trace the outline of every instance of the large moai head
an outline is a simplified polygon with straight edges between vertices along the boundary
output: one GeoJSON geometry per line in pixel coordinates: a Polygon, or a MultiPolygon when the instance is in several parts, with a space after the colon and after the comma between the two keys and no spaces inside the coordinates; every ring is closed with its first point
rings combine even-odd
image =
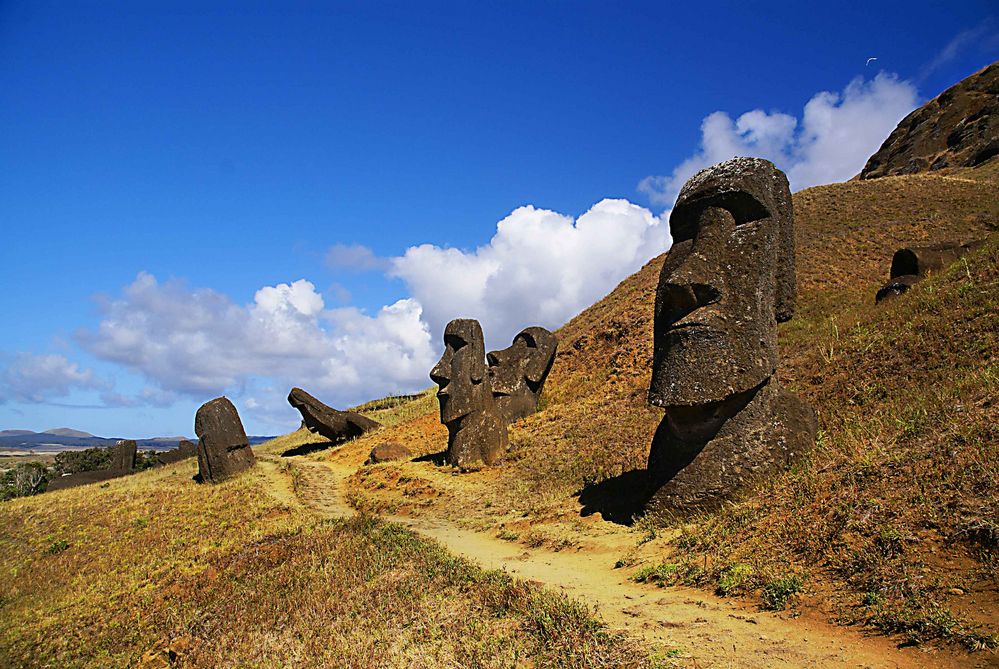
{"type": "Polygon", "coordinates": [[[793,316],[795,295],[793,216],[788,180],[771,162],[754,158],[736,158],[703,170],[686,182],[670,215],[670,230],[673,242],[661,272],[655,306],[653,375],[649,393],[650,404],[665,407],[717,401],[760,385],[776,371],[776,325],[793,316]]]}
{"type": "Polygon", "coordinates": [[[449,433],[447,461],[455,467],[470,468],[483,464],[491,465],[498,461],[506,451],[507,439],[505,423],[497,414],[486,367],[483,334],[478,322],[471,319],[454,319],[445,327],[444,338],[445,349],[441,358],[430,373],[430,378],[440,387],[437,396],[440,406],[441,422],[447,426],[449,433]]]}
{"type": "Polygon", "coordinates": [[[674,243],[664,262],[656,295],[654,334],[654,364],[648,402],[667,410],[652,442],[647,469],[653,489],[646,511],[653,513],[689,513],[718,506],[758,480],[782,470],[813,445],[817,427],[814,410],[780,386],[774,375],[777,367],[777,324],[793,316],[795,297],[793,214],[787,178],[773,164],[761,159],[736,158],[699,172],[682,189],[669,221],[674,243]]]}
{"type": "Polygon", "coordinates": [[[195,432],[199,439],[197,451],[200,477],[203,482],[218,482],[251,467],[255,464],[255,458],[249,445],[247,437],[235,407],[226,397],[220,397],[207,402],[198,409],[195,419],[195,432]]]}
{"type": "Polygon", "coordinates": [[[539,397],[545,381],[552,367],[557,349],[557,340],[554,334],[542,327],[535,326],[526,328],[516,335],[510,347],[487,354],[489,376],[492,393],[500,416],[509,423],[537,412],[539,397]]]}
{"type": "Polygon", "coordinates": [[[450,424],[476,411],[484,410],[491,402],[490,386],[487,379],[483,333],[478,322],[472,319],[454,319],[446,327],[443,337],[445,348],[443,355],[430,373],[431,378],[439,387],[438,394],[442,423],[450,424]]]}

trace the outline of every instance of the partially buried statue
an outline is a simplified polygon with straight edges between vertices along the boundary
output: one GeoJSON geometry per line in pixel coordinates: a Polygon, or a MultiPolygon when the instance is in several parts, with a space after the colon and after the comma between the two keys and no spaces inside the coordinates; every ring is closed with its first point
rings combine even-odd
{"type": "Polygon", "coordinates": [[[553,364],[557,348],[557,340],[554,334],[542,327],[535,326],[526,328],[516,335],[511,346],[505,349],[487,353],[489,379],[497,411],[507,424],[537,412],[540,393],[553,364]]]}
{"type": "Polygon", "coordinates": [[[651,514],[686,513],[717,507],[755,481],[780,471],[814,444],[817,425],[813,409],[781,387],[774,375],[777,364],[777,324],[792,318],[795,304],[795,272],[792,206],[787,178],[770,161],[739,157],[700,171],[685,184],[672,211],[669,224],[673,242],[661,272],[655,303],[653,372],[648,401],[666,412],[653,440],[648,465],[653,491],[647,509],[651,514]]]}
{"type": "Polygon", "coordinates": [[[195,431],[199,439],[197,450],[199,473],[202,482],[217,482],[234,475],[255,465],[255,457],[249,445],[247,437],[235,407],[226,397],[220,397],[207,402],[198,409],[195,419],[195,431]]]}
{"type": "Polygon", "coordinates": [[[301,413],[306,428],[313,433],[317,433],[334,442],[340,442],[355,438],[367,432],[381,427],[380,423],[354,412],[336,410],[326,405],[302,389],[295,387],[290,392],[288,398],[289,404],[301,413]]]}
{"type": "Polygon", "coordinates": [[[445,350],[440,360],[430,373],[430,377],[440,387],[437,396],[440,404],[441,420],[448,428],[449,435],[446,462],[464,470],[497,463],[505,453],[508,445],[506,423],[497,412],[486,367],[483,334],[478,322],[471,319],[454,319],[447,325],[444,334],[445,350]]]}

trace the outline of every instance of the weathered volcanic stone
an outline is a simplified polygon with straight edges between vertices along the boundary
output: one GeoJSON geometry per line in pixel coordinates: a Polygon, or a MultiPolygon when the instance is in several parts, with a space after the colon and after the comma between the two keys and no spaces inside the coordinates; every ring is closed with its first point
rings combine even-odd
{"type": "Polygon", "coordinates": [[[183,439],[178,442],[178,447],[165,452],[159,453],[156,456],[157,463],[160,465],[172,464],[197,455],[197,447],[193,442],[183,439]]]}
{"type": "Polygon", "coordinates": [[[514,337],[512,345],[505,349],[487,353],[489,379],[498,414],[508,423],[523,418],[536,412],[541,391],[554,362],[557,349],[557,338],[545,328],[535,326],[524,329],[514,337]]]}
{"type": "Polygon", "coordinates": [[[655,304],[653,373],[648,402],[667,410],[652,442],[648,471],[654,488],[648,507],[651,513],[684,513],[716,507],[761,478],[776,473],[813,445],[817,427],[814,411],[782,388],[774,377],[777,364],[776,325],[793,317],[795,302],[793,215],[788,182],[784,174],[768,161],[752,158],[735,158],[699,172],[684,185],[669,219],[673,245],[663,264],[655,304]]]}
{"type": "Polygon", "coordinates": [[[137,455],[137,443],[133,440],[120,440],[115,445],[110,448],[111,462],[110,470],[120,473],[129,473],[134,469],[137,455]]]}
{"type": "Polygon", "coordinates": [[[197,451],[200,477],[203,482],[217,482],[251,468],[256,462],[243,427],[235,407],[226,397],[219,397],[199,407],[195,419],[195,432],[199,438],[197,451]]]}
{"type": "Polygon", "coordinates": [[[380,423],[356,413],[336,410],[326,405],[302,389],[295,387],[290,392],[288,398],[289,403],[300,412],[303,418],[303,423],[311,432],[319,434],[333,442],[339,442],[355,438],[367,432],[381,427],[380,423]]]}
{"type": "Polygon", "coordinates": [[[951,87],[904,118],[875,154],[871,156],[860,175],[861,179],[926,172],[949,167],[966,167],[979,165],[999,155],[999,62],[995,62],[951,87]]]}
{"type": "Polygon", "coordinates": [[[964,255],[982,247],[986,240],[976,240],[967,242],[948,241],[922,246],[913,246],[897,250],[893,256],[890,271],[890,280],[876,293],[876,302],[902,294],[931,273],[944,269],[964,255]]]}
{"type": "Polygon", "coordinates": [[[407,460],[412,458],[412,452],[406,447],[401,444],[394,442],[385,442],[374,447],[371,451],[368,459],[365,464],[375,464],[385,462],[400,460],[407,460]]]}
{"type": "Polygon", "coordinates": [[[437,396],[440,404],[441,422],[448,427],[449,436],[446,460],[450,465],[464,469],[472,469],[484,465],[493,465],[502,458],[508,447],[506,423],[497,412],[486,369],[483,335],[479,323],[471,319],[454,319],[447,325],[444,334],[445,350],[440,360],[430,373],[430,377],[440,387],[437,396]]]}

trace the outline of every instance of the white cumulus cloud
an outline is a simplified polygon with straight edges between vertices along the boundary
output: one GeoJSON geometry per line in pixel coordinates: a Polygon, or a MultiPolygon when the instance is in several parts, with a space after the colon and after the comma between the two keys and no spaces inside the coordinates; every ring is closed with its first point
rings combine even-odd
{"type": "Polygon", "coordinates": [[[403,256],[392,259],[391,274],[404,280],[412,296],[423,306],[425,320],[437,341],[449,319],[461,317],[478,319],[482,325],[488,347],[507,347],[514,334],[527,325],[539,325],[554,329],[613,289],[616,284],[668,247],[669,237],[664,221],[645,208],[621,199],[604,199],[574,221],[570,216],[530,206],[519,207],[497,224],[496,233],[488,243],[470,252],[427,244],[409,248],[403,256]]]}
{"type": "Polygon", "coordinates": [[[74,390],[98,390],[108,388],[108,383],[97,378],[91,369],[81,369],[78,364],[69,360],[65,356],[54,354],[39,355],[23,352],[14,355],[0,371],[0,402],[13,401],[32,403],[42,403],[58,397],[64,397],[74,390]]]}
{"type": "Polygon", "coordinates": [[[370,316],[354,308],[326,309],[322,297],[311,282],[304,280],[258,289],[251,305],[236,304],[227,296],[209,289],[190,289],[178,281],[161,283],[148,273],[140,273],[119,298],[104,301],[102,320],[95,329],[78,331],[77,340],[94,355],[144,375],[165,392],[206,399],[227,392],[246,398],[249,406],[269,406],[274,415],[292,416],[283,397],[292,385],[301,385],[336,407],[394,392],[415,390],[429,385],[427,373],[434,361],[430,335],[421,319],[421,306],[412,299],[401,300],[370,316]],[[269,396],[267,402],[253,396],[255,392],[269,396]]]}
{"type": "Polygon", "coordinates": [[[770,160],[787,173],[793,190],[849,179],[862,169],[868,157],[876,151],[902,118],[918,105],[918,96],[914,84],[882,71],[870,81],[857,77],[841,92],[821,92],[813,96],[805,106],[800,119],[784,113],[755,110],[744,113],[734,120],[726,112],[718,111],[706,116],[701,125],[702,137],[700,150],[682,162],[668,175],[648,176],[637,187],[656,204],[670,206],[687,179],[701,169],[739,155],[761,157],[770,160]]]}

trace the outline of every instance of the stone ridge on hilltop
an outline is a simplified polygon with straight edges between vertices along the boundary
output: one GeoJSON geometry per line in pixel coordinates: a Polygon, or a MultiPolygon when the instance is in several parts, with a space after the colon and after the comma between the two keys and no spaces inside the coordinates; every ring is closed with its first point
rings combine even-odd
{"type": "Polygon", "coordinates": [[[946,90],[904,118],[875,154],[870,157],[858,178],[867,179],[918,173],[956,167],[972,167],[983,163],[999,155],[999,60],[946,90]]]}

